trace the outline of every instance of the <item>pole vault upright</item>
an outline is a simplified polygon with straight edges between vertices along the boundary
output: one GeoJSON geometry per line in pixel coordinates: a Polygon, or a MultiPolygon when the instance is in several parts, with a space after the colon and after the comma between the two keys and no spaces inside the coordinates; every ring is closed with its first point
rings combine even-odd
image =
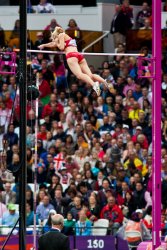
{"type": "Polygon", "coordinates": [[[27,126],[26,118],[26,114],[27,92],[27,67],[26,63],[27,51],[27,0],[20,0],[20,48],[19,71],[19,79],[20,101],[20,141],[19,139],[20,147],[20,161],[19,180],[19,217],[20,215],[19,224],[19,250],[26,250],[26,210],[25,212],[26,206],[26,200],[27,172],[26,161],[27,163],[26,154],[26,124],[27,126]]]}
{"type": "Polygon", "coordinates": [[[162,54],[161,45],[161,0],[152,0],[152,54],[154,61],[154,75],[152,85],[152,95],[153,93],[152,102],[152,157],[153,161],[152,178],[152,192],[153,210],[152,214],[153,220],[152,241],[153,249],[155,249],[161,245],[160,233],[161,231],[161,52],[162,54]]]}

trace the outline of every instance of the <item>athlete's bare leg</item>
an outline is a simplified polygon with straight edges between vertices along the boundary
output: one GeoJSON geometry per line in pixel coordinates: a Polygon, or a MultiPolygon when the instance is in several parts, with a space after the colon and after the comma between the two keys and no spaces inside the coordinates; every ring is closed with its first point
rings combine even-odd
{"type": "Polygon", "coordinates": [[[67,61],[69,67],[73,74],[79,79],[85,82],[90,84],[93,88],[94,82],[89,75],[82,71],[80,65],[78,63],[78,59],[74,57],[70,57],[72,58],[68,58],[67,61]]]}
{"type": "Polygon", "coordinates": [[[86,61],[87,60],[82,60],[80,64],[81,69],[83,73],[85,73],[90,76],[91,79],[95,81],[99,81],[97,82],[102,83],[109,89],[110,93],[115,94],[115,89],[113,88],[113,84],[111,83],[109,83],[104,79],[100,76],[96,74],[92,74],[92,73],[86,61]]]}
{"type": "MultiPolygon", "coordinates": [[[[80,64],[78,64],[78,59],[74,57],[70,57],[72,58],[68,58],[67,61],[69,67],[73,74],[79,79],[86,83],[90,84],[96,92],[99,97],[100,93],[100,88],[98,83],[94,82],[92,78],[87,74],[85,73],[87,72],[83,72],[80,66],[80,64]]],[[[82,60],[85,61],[85,59],[82,60]]]]}
{"type": "Polygon", "coordinates": [[[89,75],[92,80],[97,81],[100,83],[106,83],[106,81],[100,76],[96,74],[92,74],[92,73],[86,61],[87,60],[82,60],[80,63],[80,65],[82,72],[88,75],[89,75]]]}

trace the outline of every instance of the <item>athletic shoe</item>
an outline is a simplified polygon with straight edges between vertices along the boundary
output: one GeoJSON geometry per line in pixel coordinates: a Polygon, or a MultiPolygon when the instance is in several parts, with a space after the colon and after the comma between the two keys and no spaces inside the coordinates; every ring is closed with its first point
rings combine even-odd
{"type": "Polygon", "coordinates": [[[113,84],[112,83],[108,83],[106,79],[104,83],[104,84],[106,87],[110,92],[111,93],[113,93],[113,84]]]}
{"type": "Polygon", "coordinates": [[[95,82],[93,88],[94,91],[96,92],[97,96],[100,96],[101,92],[99,83],[97,82],[95,82]]]}

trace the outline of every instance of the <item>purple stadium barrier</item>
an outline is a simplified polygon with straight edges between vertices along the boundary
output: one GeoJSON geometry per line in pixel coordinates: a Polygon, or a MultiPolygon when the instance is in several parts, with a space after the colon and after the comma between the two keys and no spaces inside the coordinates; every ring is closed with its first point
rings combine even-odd
{"type": "MultiPolygon", "coordinates": [[[[121,250],[128,250],[127,246],[127,242],[118,238],[118,240],[117,249],[115,246],[115,240],[116,238],[112,236],[80,236],[74,237],[76,236],[70,236],[70,246],[71,250],[75,249],[80,250],[91,250],[95,249],[110,250],[116,250],[114,249],[121,250]]],[[[19,241],[18,235],[12,235],[5,249],[6,250],[14,250],[18,249],[18,245],[19,241]]],[[[33,235],[27,235],[27,246],[26,250],[30,250],[33,246],[33,235]]],[[[0,236],[0,246],[2,246],[7,236],[1,235],[0,236]]]]}

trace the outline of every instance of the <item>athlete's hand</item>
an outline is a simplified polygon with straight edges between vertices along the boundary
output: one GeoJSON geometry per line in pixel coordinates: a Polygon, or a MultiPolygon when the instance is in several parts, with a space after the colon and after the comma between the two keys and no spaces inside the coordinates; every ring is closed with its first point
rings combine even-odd
{"type": "Polygon", "coordinates": [[[37,47],[41,50],[45,48],[45,46],[44,45],[40,45],[37,47]]]}

